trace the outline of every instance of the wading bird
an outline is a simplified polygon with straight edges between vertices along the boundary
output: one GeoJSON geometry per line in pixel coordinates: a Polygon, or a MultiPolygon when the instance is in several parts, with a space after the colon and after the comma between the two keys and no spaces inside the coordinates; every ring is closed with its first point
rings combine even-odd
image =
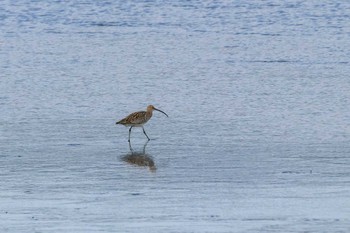
{"type": "Polygon", "coordinates": [[[130,138],[131,130],[133,127],[142,127],[143,131],[149,141],[150,139],[144,129],[143,125],[148,122],[148,121],[152,116],[153,109],[154,110],[158,111],[164,114],[168,117],[168,115],[164,112],[156,108],[152,105],[148,105],[146,111],[141,111],[132,113],[123,119],[115,123],[117,124],[121,124],[127,127],[129,127],[130,125],[128,142],[130,142],[130,138]]]}

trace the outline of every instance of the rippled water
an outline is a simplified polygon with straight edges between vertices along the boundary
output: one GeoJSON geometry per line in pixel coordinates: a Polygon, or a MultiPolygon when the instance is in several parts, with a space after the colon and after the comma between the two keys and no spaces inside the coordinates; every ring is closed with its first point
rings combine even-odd
{"type": "Polygon", "coordinates": [[[1,1],[0,11],[0,232],[350,232],[349,118],[350,74],[350,3],[345,1],[150,1],[1,1]],[[127,143],[128,129],[114,123],[134,111],[144,110],[149,103],[168,113],[169,119],[157,111],[145,128],[152,140],[147,143],[141,129],[133,129],[131,145],[127,143]]]}

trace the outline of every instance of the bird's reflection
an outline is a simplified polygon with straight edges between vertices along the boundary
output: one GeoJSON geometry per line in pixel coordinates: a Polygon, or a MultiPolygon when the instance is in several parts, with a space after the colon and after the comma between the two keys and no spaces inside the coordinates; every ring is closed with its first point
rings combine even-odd
{"type": "Polygon", "coordinates": [[[150,155],[146,154],[146,147],[149,141],[146,141],[146,142],[143,147],[143,150],[141,151],[137,151],[133,150],[133,149],[130,142],[129,143],[130,152],[124,156],[123,155],[122,160],[130,164],[131,164],[144,167],[149,167],[150,171],[156,171],[156,167],[154,161],[150,155]]]}

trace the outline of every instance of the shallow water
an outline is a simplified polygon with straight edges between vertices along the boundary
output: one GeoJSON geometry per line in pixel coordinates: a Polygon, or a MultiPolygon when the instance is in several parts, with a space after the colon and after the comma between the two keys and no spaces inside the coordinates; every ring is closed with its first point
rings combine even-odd
{"type": "Polygon", "coordinates": [[[4,1],[0,7],[0,232],[140,232],[220,232],[350,232],[349,111],[350,83],[349,20],[350,4],[346,1],[252,1],[248,3],[237,1],[138,1],[131,3],[118,3],[111,1],[61,1],[50,2],[24,1],[4,1]],[[140,128],[132,130],[131,151],[127,141],[128,129],[114,123],[134,111],[144,110],[149,103],[168,113],[169,119],[157,111],[144,129],[152,139],[148,144],[140,128]]]}

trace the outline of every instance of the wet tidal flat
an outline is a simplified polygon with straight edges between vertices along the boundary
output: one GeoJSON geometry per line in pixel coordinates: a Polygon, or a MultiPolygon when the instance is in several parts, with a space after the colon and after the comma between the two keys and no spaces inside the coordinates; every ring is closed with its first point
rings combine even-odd
{"type": "Polygon", "coordinates": [[[256,232],[350,232],[350,174],[349,101],[350,97],[348,19],[349,4],[344,1],[319,3],[312,1],[296,3],[291,1],[222,2],[218,1],[194,2],[173,1],[122,3],[104,1],[42,2],[28,0],[20,2],[5,1],[0,8],[0,232],[256,232]],[[128,139],[129,128],[114,123],[133,112],[144,110],[151,104],[169,114],[169,118],[156,111],[144,127],[151,141],[147,140],[141,128],[133,128],[129,144],[128,139]]]}

